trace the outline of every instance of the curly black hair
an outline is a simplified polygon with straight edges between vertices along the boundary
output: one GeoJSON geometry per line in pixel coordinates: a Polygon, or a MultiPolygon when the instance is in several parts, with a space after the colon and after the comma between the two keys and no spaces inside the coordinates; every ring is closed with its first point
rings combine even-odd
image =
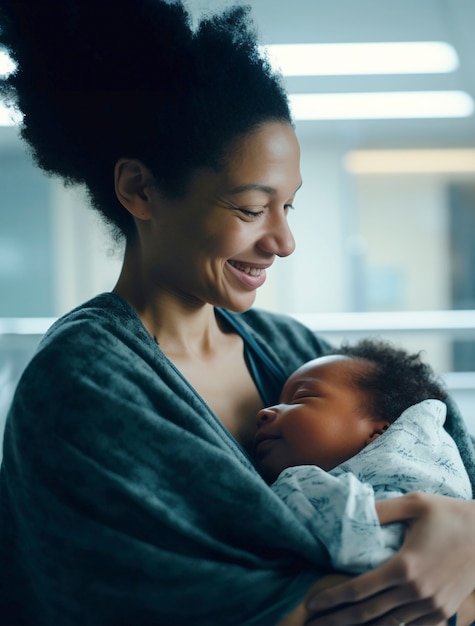
{"type": "Polygon", "coordinates": [[[436,399],[444,401],[448,398],[448,394],[441,379],[436,376],[432,368],[422,360],[421,353],[410,353],[393,345],[387,341],[367,338],[353,344],[345,343],[339,347],[331,350],[326,354],[338,354],[368,362],[371,366],[356,374],[354,381],[358,388],[366,392],[366,398],[370,401],[370,406],[366,408],[375,420],[386,420],[392,423],[410,406],[427,399],[436,399]]]}
{"type": "Polygon", "coordinates": [[[138,158],[151,169],[163,193],[172,199],[185,193],[190,176],[197,167],[223,168],[231,142],[267,121],[292,122],[288,101],[281,77],[259,51],[257,32],[247,5],[236,5],[218,14],[204,16],[194,29],[191,16],[181,1],[154,0],[0,0],[0,42],[17,64],[17,71],[0,81],[0,95],[23,114],[21,134],[29,145],[36,163],[48,174],[61,176],[65,183],[86,186],[92,204],[112,226],[117,238],[134,236],[133,220],[116,198],[113,183],[113,168],[119,158],[138,158]]]}

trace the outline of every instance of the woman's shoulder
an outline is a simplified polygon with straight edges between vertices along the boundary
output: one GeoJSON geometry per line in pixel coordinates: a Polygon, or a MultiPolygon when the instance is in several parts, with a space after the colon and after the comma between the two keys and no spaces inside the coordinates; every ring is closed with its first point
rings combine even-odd
{"type": "Polygon", "coordinates": [[[120,410],[124,413],[126,405],[140,405],[146,402],[151,389],[163,388],[159,374],[164,371],[165,363],[153,339],[128,304],[112,294],[103,294],[85,303],[58,319],[46,333],[37,350],[23,372],[17,387],[11,407],[17,425],[21,422],[29,427],[36,422],[39,429],[46,428],[46,424],[63,431],[74,423],[83,423],[89,419],[95,421],[98,415],[120,410]]]}
{"type": "Polygon", "coordinates": [[[103,293],[76,307],[56,320],[45,334],[40,345],[44,346],[56,340],[60,336],[64,338],[69,335],[77,335],[76,339],[80,341],[86,338],[91,334],[124,334],[128,330],[136,333],[141,330],[147,334],[137,315],[129,304],[122,298],[113,293],[103,293]]]}
{"type": "Polygon", "coordinates": [[[280,353],[284,356],[292,353],[299,356],[302,361],[318,357],[331,347],[327,341],[317,335],[314,331],[297,320],[290,315],[273,312],[257,308],[253,308],[241,313],[227,313],[233,320],[243,328],[263,347],[267,347],[275,353],[280,353]]]}
{"type": "Polygon", "coordinates": [[[157,356],[156,345],[134,311],[122,298],[111,293],[104,293],[84,303],[56,320],[43,337],[36,352],[27,367],[22,378],[30,384],[33,380],[45,386],[48,380],[50,385],[53,379],[64,382],[76,380],[78,371],[89,378],[100,377],[105,372],[113,372],[117,378],[128,369],[137,368],[139,362],[149,361],[157,356]]]}
{"type": "Polygon", "coordinates": [[[148,352],[156,348],[154,341],[131,306],[122,298],[113,293],[103,293],[78,306],[55,321],[42,338],[37,353],[56,353],[61,362],[59,355],[66,353],[70,359],[77,355],[82,357],[102,351],[109,351],[113,348],[113,352],[130,351],[148,352]]]}

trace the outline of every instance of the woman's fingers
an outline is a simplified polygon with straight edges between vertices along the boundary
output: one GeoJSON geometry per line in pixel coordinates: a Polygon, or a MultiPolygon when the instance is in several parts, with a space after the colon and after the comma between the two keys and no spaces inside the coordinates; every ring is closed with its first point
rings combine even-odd
{"type": "Polygon", "coordinates": [[[329,574],[319,579],[312,587],[304,599],[293,611],[282,618],[275,626],[304,626],[308,617],[308,611],[306,607],[306,599],[311,594],[320,592],[327,588],[335,585],[344,581],[350,580],[351,576],[340,574],[329,574]]]}
{"type": "Polygon", "coordinates": [[[453,613],[442,607],[434,606],[433,599],[429,598],[406,603],[407,599],[403,590],[396,589],[351,605],[347,605],[330,613],[315,614],[306,622],[304,626],[352,626],[363,624],[370,626],[386,626],[404,624],[414,626],[418,625],[431,626],[445,625],[453,613]],[[389,611],[388,607],[397,607],[389,611]]]}
{"type": "Polygon", "coordinates": [[[413,494],[399,498],[383,509],[383,516],[389,521],[411,518],[407,525],[406,538],[400,551],[383,565],[372,571],[330,589],[317,593],[313,590],[308,594],[307,607],[309,613],[308,626],[339,626],[363,624],[373,625],[382,624],[386,625],[395,618],[397,624],[443,624],[459,607],[475,587],[475,503],[436,496],[413,494]]]}
{"type": "Polygon", "coordinates": [[[418,497],[419,494],[410,494],[403,497],[395,497],[376,501],[375,506],[380,524],[383,525],[393,522],[403,522],[423,514],[424,503],[418,497]]]}
{"type": "Polygon", "coordinates": [[[386,626],[389,624],[405,624],[408,626],[433,626],[446,625],[448,620],[451,616],[446,613],[442,608],[434,608],[430,600],[422,600],[405,606],[402,611],[400,608],[389,612],[380,618],[371,622],[371,626],[386,626]]]}
{"type": "Polygon", "coordinates": [[[319,613],[326,612],[341,605],[359,603],[368,598],[374,599],[375,614],[373,618],[384,612],[379,606],[383,602],[377,595],[391,587],[395,589],[393,601],[397,601],[398,593],[407,601],[406,590],[402,590],[399,586],[404,584],[407,580],[405,570],[399,563],[392,559],[378,568],[352,579],[348,582],[343,583],[324,590],[312,589],[307,601],[307,607],[310,612],[319,613]]]}

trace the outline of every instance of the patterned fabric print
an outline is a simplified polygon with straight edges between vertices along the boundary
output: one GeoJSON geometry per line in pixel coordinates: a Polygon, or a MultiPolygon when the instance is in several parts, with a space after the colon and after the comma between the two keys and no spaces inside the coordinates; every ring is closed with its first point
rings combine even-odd
{"type": "Polygon", "coordinates": [[[319,546],[324,545],[328,553],[328,564],[335,568],[352,573],[359,573],[372,569],[389,558],[400,546],[403,536],[403,524],[379,525],[374,500],[397,496],[414,491],[423,491],[470,500],[473,496],[470,480],[454,441],[443,428],[446,415],[446,406],[438,400],[426,400],[407,409],[389,429],[355,456],[328,473],[315,466],[304,466],[289,468],[283,472],[272,486],[273,491],[289,506],[315,537],[319,546]]]}

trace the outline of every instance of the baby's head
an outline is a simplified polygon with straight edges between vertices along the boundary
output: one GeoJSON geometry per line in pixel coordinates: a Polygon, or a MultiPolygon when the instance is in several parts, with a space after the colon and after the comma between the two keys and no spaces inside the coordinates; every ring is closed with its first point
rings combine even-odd
{"type": "Polygon", "coordinates": [[[371,340],[365,340],[353,345],[347,344],[301,366],[287,380],[282,391],[279,404],[262,410],[257,414],[256,457],[258,466],[265,479],[272,482],[284,468],[297,465],[316,465],[327,471],[353,456],[387,429],[409,406],[430,398],[444,400],[448,397],[445,389],[436,379],[431,368],[421,360],[420,354],[410,354],[386,342],[371,340]]]}

